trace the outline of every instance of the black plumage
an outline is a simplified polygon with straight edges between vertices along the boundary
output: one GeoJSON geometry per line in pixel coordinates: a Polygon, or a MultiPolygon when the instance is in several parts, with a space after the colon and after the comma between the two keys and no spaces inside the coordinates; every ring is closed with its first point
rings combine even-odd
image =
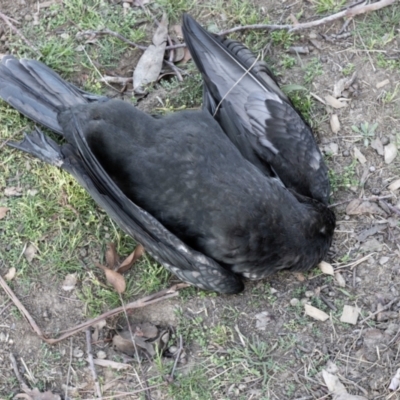
{"type": "MultiPolygon", "coordinates": [[[[236,141],[236,131],[227,131],[228,121],[224,115],[238,113],[234,123],[243,124],[240,113],[223,103],[218,118],[226,134],[207,109],[202,111],[184,111],[157,118],[147,115],[126,102],[99,97],[83,92],[60,78],[56,73],[39,62],[6,56],[0,65],[0,97],[31,119],[61,134],[69,143],[60,146],[38,130],[26,136],[23,141],[11,145],[69,172],[82,184],[95,200],[124,230],[144,246],[148,252],[181,279],[199,287],[224,293],[237,293],[243,289],[242,276],[259,279],[283,268],[306,270],[316,265],[326,254],[331,242],[334,226],[334,215],[318,196],[307,196],[312,189],[297,190],[296,180],[283,165],[283,179],[279,174],[278,168],[265,157],[255,161],[245,153],[256,152],[257,142],[246,143],[246,135],[236,141]],[[241,143],[247,149],[241,152],[241,143]]],[[[274,103],[266,111],[277,107],[278,120],[269,118],[268,129],[277,128],[282,135],[293,134],[278,129],[283,124],[279,119],[283,101],[278,106],[274,103]]],[[[231,68],[216,48],[213,57],[221,63],[221,67],[227,75],[231,68]]],[[[207,105],[218,100],[207,86],[218,87],[217,82],[206,82],[207,105]]],[[[256,106],[248,112],[256,119],[259,112],[256,106]]],[[[250,102],[235,105],[243,112],[250,102]]],[[[252,124],[264,126],[265,116],[252,124]]],[[[287,131],[300,124],[296,120],[295,125],[285,126],[287,131]]],[[[285,146],[285,138],[273,144],[285,146]]],[[[296,169],[304,167],[301,161],[296,169]]],[[[205,80],[210,79],[203,70],[205,80]]],[[[282,152],[289,156],[289,149],[282,152]]]]}

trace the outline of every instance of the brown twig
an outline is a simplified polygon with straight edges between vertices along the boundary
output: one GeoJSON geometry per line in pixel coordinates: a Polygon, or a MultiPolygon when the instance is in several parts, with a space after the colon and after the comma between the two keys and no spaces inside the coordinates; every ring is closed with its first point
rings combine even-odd
{"type": "Polygon", "coordinates": [[[49,338],[45,335],[43,333],[29,313],[2,277],[0,275],[0,284],[19,310],[26,318],[37,335],[43,340],[50,344],[55,344],[97,323],[102,320],[120,313],[126,310],[141,308],[154,303],[174,297],[178,296],[178,291],[191,285],[184,283],[176,284],[171,287],[128,304],[124,307],[119,307],[104,313],[96,318],[87,321],[67,330],[61,331],[62,335],[57,338],[49,338]]]}
{"type": "Polygon", "coordinates": [[[102,399],[102,395],[101,390],[96,371],[93,359],[91,340],[91,335],[90,328],[87,328],[86,331],[87,352],[88,357],[87,360],[89,364],[89,367],[91,371],[95,386],[97,395],[97,398],[102,399]]]}
{"type": "Polygon", "coordinates": [[[361,5],[344,10],[318,20],[296,24],[297,25],[289,24],[280,25],[272,24],[261,24],[238,26],[218,33],[217,35],[222,36],[232,33],[247,30],[268,30],[272,31],[277,30],[288,30],[289,33],[301,30],[323,25],[341,18],[351,18],[357,15],[363,14],[371,11],[375,11],[388,6],[394,4],[396,0],[380,0],[380,1],[367,5],[361,5]]]}
{"type": "MultiPolygon", "coordinates": [[[[395,197],[394,195],[387,195],[383,196],[377,196],[365,197],[359,200],[366,201],[378,201],[380,200],[387,199],[395,197]]],[[[355,200],[355,198],[351,198],[340,202],[334,203],[328,206],[330,208],[331,208],[348,203],[354,200],[355,200]]]]}
{"type": "Polygon", "coordinates": [[[394,299],[377,311],[371,314],[370,315],[359,322],[360,324],[364,323],[375,316],[383,311],[385,311],[389,309],[393,304],[399,300],[399,298],[396,298],[394,299]]]}
{"type": "Polygon", "coordinates": [[[177,352],[173,367],[170,376],[170,378],[173,382],[174,376],[174,375],[176,368],[178,362],[180,357],[183,350],[183,339],[181,334],[179,340],[179,348],[177,352]]]}
{"type": "Polygon", "coordinates": [[[108,35],[115,37],[122,41],[126,43],[130,46],[144,51],[145,50],[147,49],[147,46],[140,45],[136,43],[131,41],[120,34],[107,28],[100,30],[88,30],[81,32],[76,36],[78,37],[87,36],[108,35]]]}
{"type": "Polygon", "coordinates": [[[41,52],[22,34],[18,28],[17,28],[11,23],[10,18],[1,12],[0,13],[0,18],[9,26],[11,30],[19,36],[20,36],[23,41],[38,55],[41,57],[43,56],[41,52]]]}
{"type": "Polygon", "coordinates": [[[12,353],[11,354],[10,352],[9,357],[11,361],[13,370],[19,383],[23,391],[29,390],[29,388],[22,377],[19,371],[16,359],[12,353]]]}

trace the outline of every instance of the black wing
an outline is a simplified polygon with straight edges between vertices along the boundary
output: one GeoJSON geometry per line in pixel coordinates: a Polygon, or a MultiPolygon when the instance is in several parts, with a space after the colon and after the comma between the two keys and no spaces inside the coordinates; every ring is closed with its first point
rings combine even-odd
{"type": "Polygon", "coordinates": [[[310,128],[293,106],[291,102],[279,87],[276,80],[264,61],[259,61],[255,55],[242,44],[231,40],[224,40],[204,30],[193,18],[186,14],[183,17],[183,34],[194,61],[202,74],[204,82],[204,104],[206,109],[213,114],[232,141],[246,158],[268,174],[273,170],[286,186],[305,196],[311,196],[327,205],[330,188],[327,169],[310,128]]]}

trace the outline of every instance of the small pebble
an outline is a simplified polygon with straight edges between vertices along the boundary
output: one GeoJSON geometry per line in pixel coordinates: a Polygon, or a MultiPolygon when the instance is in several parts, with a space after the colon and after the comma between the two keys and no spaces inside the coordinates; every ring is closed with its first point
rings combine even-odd
{"type": "Polygon", "coordinates": [[[103,351],[98,351],[97,354],[97,358],[102,359],[106,359],[107,356],[105,352],[103,351]]]}
{"type": "Polygon", "coordinates": [[[300,301],[302,305],[307,304],[309,300],[306,298],[302,298],[304,299],[300,299],[302,300],[300,301]]]}
{"type": "Polygon", "coordinates": [[[390,141],[388,137],[384,136],[381,138],[381,142],[383,146],[384,146],[388,144],[389,144],[390,141]]]}
{"type": "Polygon", "coordinates": [[[379,195],[381,193],[380,189],[376,188],[371,188],[370,190],[372,195],[379,195]]]}
{"type": "Polygon", "coordinates": [[[370,166],[369,169],[370,172],[374,172],[376,169],[374,166],[370,166]]]}
{"type": "Polygon", "coordinates": [[[345,157],[349,157],[350,156],[350,152],[348,150],[344,150],[342,154],[344,158],[345,157]]]}
{"type": "Polygon", "coordinates": [[[296,306],[300,303],[299,299],[295,298],[292,298],[290,301],[291,306],[296,306]]]}
{"type": "Polygon", "coordinates": [[[314,296],[314,292],[312,291],[306,291],[305,294],[306,297],[309,298],[313,297],[314,296]]]}

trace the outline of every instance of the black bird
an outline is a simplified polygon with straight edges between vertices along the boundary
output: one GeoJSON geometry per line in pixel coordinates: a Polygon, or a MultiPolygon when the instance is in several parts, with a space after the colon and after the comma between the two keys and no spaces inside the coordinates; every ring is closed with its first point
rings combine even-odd
{"type": "Polygon", "coordinates": [[[22,143],[12,143],[15,147],[71,173],[120,227],[144,246],[148,252],[179,278],[198,287],[225,293],[237,293],[243,289],[242,276],[256,280],[284,268],[306,270],[316,265],[326,254],[330,246],[335,223],[334,215],[318,197],[307,197],[289,185],[287,189],[277,175],[273,176],[245,159],[207,110],[201,111],[184,111],[159,118],[153,118],[126,102],[99,97],[83,92],[65,81],[53,71],[38,61],[18,59],[6,55],[0,65],[0,97],[31,119],[62,135],[68,143],[60,146],[38,130],[26,136],[22,143]]]}

